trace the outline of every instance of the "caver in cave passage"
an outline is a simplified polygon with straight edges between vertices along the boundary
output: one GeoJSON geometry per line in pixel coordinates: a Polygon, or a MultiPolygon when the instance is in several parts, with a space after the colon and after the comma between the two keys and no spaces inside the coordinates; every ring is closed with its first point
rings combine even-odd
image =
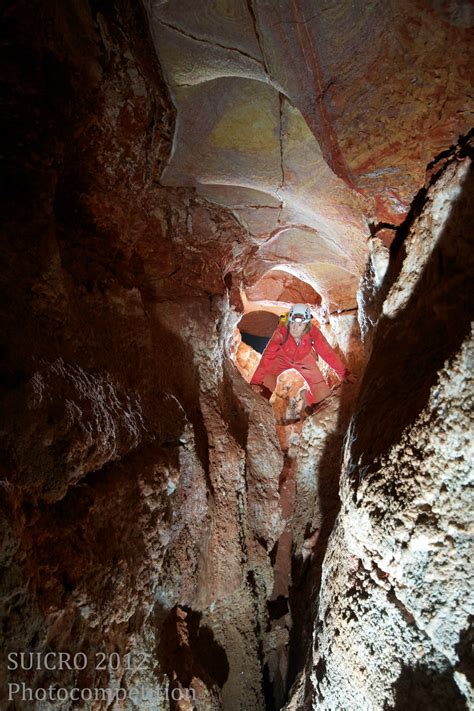
{"type": "Polygon", "coordinates": [[[348,370],[317,327],[312,322],[312,316],[307,304],[296,304],[282,317],[263,354],[260,362],[250,382],[254,389],[268,399],[276,386],[278,376],[286,370],[295,369],[303,376],[309,388],[302,392],[305,414],[311,414],[325,406],[332,391],[325,381],[316,361],[318,354],[334,369],[341,381],[354,382],[355,378],[348,370]]]}

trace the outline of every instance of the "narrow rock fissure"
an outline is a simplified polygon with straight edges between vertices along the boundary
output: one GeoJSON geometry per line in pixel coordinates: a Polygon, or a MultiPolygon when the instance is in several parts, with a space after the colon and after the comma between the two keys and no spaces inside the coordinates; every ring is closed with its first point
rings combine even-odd
{"type": "Polygon", "coordinates": [[[283,189],[285,182],[284,153],[284,138],[286,131],[284,123],[284,107],[285,97],[280,93],[278,94],[279,102],[279,142],[280,160],[281,180],[277,192],[283,189]]]}
{"type": "Polygon", "coordinates": [[[213,40],[209,40],[205,38],[195,36],[191,34],[183,29],[163,20],[159,20],[159,23],[163,26],[173,30],[194,41],[204,43],[214,47],[218,47],[227,51],[235,52],[263,66],[264,68],[264,63],[256,57],[253,56],[240,49],[226,46],[219,43],[213,40]]]}
{"type": "Polygon", "coordinates": [[[267,64],[265,52],[261,34],[259,28],[258,24],[257,15],[254,5],[254,0],[246,0],[247,4],[247,8],[253,25],[255,37],[259,48],[261,53],[262,61],[267,76],[271,78],[271,75],[267,64]]]}

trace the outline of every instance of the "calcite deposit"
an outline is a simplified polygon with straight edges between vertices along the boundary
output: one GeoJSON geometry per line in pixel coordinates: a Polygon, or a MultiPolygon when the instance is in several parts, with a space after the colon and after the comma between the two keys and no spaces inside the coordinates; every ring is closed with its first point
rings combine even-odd
{"type": "MultiPolygon", "coordinates": [[[[131,0],[7,1],[2,6],[3,167],[2,192],[0,503],[2,662],[0,669],[0,708],[10,711],[27,709],[228,710],[468,708],[473,705],[469,440],[472,343],[468,339],[470,318],[472,155],[469,116],[472,11],[466,2],[369,2],[131,0]],[[303,380],[292,370],[283,375],[269,403],[248,385],[261,355],[242,339],[271,336],[280,316],[295,302],[307,303],[319,327],[355,377],[338,387],[326,408],[309,417],[301,416],[303,380]],[[87,660],[85,665],[46,666],[46,653],[87,660]],[[35,665],[11,664],[8,654],[34,654],[35,665]]],[[[336,374],[321,366],[329,385],[339,385],[336,374]]]]}

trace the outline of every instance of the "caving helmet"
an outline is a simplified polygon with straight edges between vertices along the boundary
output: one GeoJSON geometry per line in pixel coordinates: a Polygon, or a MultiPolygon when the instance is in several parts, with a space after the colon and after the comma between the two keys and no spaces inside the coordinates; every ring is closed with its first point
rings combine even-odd
{"type": "Polygon", "coordinates": [[[291,323],[307,323],[311,321],[312,317],[311,313],[307,305],[303,304],[295,304],[290,310],[288,316],[288,321],[291,323]]]}

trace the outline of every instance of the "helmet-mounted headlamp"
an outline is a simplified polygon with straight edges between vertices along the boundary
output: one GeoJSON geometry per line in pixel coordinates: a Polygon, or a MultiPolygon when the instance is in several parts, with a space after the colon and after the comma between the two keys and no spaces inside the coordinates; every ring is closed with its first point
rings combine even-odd
{"type": "Polygon", "coordinates": [[[307,323],[311,321],[312,317],[311,313],[308,307],[304,304],[295,304],[290,310],[288,317],[289,322],[296,323],[307,323]]]}

